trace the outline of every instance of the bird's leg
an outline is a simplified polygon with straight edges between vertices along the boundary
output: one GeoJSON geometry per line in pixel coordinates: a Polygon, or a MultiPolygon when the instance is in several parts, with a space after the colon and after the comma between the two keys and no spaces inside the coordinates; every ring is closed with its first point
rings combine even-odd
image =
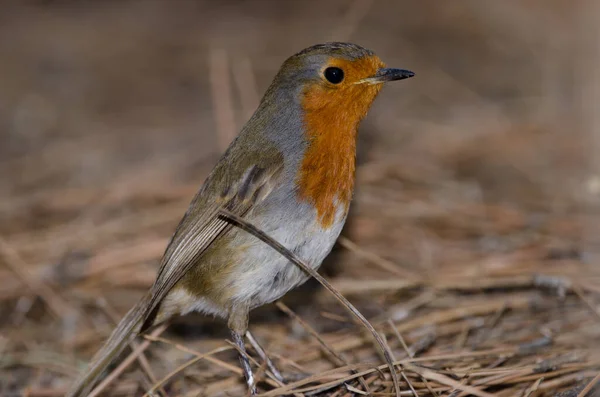
{"type": "Polygon", "coordinates": [[[233,341],[236,345],[240,351],[239,354],[239,358],[243,372],[251,395],[256,395],[257,391],[254,378],[249,359],[247,353],[245,349],[245,345],[243,337],[240,333],[232,329],[231,332],[233,341]]]}
{"type": "Polygon", "coordinates": [[[241,366],[251,395],[256,395],[257,391],[253,374],[250,364],[249,358],[245,348],[244,337],[247,331],[248,321],[248,306],[236,305],[232,307],[229,316],[228,325],[230,329],[233,341],[239,350],[239,357],[241,366]]]}
{"type": "Polygon", "coordinates": [[[246,332],[246,336],[253,347],[264,362],[266,362],[267,366],[274,376],[276,380],[283,384],[284,382],[284,378],[281,373],[274,364],[263,349],[258,342],[253,336],[249,330],[246,332]]]}

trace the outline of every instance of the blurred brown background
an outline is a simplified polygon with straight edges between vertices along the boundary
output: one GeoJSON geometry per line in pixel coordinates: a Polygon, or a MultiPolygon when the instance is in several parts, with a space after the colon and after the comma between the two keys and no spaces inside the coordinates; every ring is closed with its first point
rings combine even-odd
{"type": "MultiPolygon", "coordinates": [[[[550,260],[570,260],[569,275],[597,282],[597,206],[600,184],[596,156],[596,91],[599,86],[597,7],[593,1],[528,0],[524,1],[472,0],[191,1],[2,1],[0,18],[0,323],[0,373],[5,393],[17,395],[23,387],[62,389],[72,378],[75,358],[85,361],[111,328],[103,309],[119,317],[154,279],[155,266],[173,229],[193,195],[227,143],[248,118],[283,60],[311,44],[334,40],[351,41],[374,50],[388,65],[416,71],[416,78],[386,87],[360,128],[358,186],[350,221],[343,234],[368,250],[401,266],[401,271],[435,281],[437,277],[485,274],[504,268],[527,272],[533,262],[551,272],[550,260]],[[48,352],[35,359],[61,367],[47,372],[25,359],[33,351],[48,352]]],[[[365,265],[369,260],[339,248],[323,270],[332,277],[383,278],[386,272],[365,265]]],[[[360,308],[373,315],[385,310],[387,300],[373,302],[369,295],[360,308]]],[[[311,316],[312,308],[299,305],[299,312],[311,316]]]]}

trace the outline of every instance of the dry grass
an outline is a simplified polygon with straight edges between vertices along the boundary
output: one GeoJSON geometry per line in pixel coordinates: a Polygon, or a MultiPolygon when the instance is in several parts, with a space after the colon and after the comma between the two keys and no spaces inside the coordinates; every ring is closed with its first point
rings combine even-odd
{"type": "MultiPolygon", "coordinates": [[[[157,262],[175,225],[221,149],[248,116],[281,61],[293,51],[330,38],[352,40],[376,50],[391,65],[415,70],[416,78],[385,90],[361,129],[357,191],[350,220],[339,244],[320,272],[370,320],[393,354],[403,396],[589,397],[597,394],[600,369],[600,269],[598,265],[598,181],[594,110],[578,98],[594,103],[597,41],[592,8],[574,7],[562,1],[374,1],[190,2],[172,6],[156,0],[115,3],[54,1],[30,6],[7,5],[0,18],[0,182],[0,396],[59,396],[129,307],[153,281],[157,262]]],[[[254,311],[250,330],[287,380],[279,385],[255,351],[251,350],[261,395],[394,396],[392,380],[371,336],[352,319],[328,292],[310,282],[277,304],[254,311]]],[[[209,318],[188,316],[139,340],[111,374],[103,395],[217,396],[245,394],[234,348],[228,342],[225,324],[209,318]]]]}

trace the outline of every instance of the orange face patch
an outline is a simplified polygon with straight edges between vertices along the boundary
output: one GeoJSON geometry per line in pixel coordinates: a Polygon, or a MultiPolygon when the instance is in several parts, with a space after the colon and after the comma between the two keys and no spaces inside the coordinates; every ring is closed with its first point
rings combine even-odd
{"type": "Polygon", "coordinates": [[[320,82],[315,82],[306,87],[303,93],[302,105],[304,110],[304,118],[305,130],[309,144],[304,156],[298,176],[299,194],[301,198],[310,202],[316,207],[321,226],[327,227],[333,224],[337,210],[336,203],[344,206],[344,212],[348,210],[354,186],[356,139],[358,124],[367,113],[373,101],[381,89],[381,84],[372,85],[357,83],[361,80],[372,76],[381,68],[385,66],[377,56],[371,56],[352,61],[333,57],[323,69],[320,74],[328,67],[338,67],[344,71],[344,80],[338,84],[333,84],[324,79],[320,82]]]}

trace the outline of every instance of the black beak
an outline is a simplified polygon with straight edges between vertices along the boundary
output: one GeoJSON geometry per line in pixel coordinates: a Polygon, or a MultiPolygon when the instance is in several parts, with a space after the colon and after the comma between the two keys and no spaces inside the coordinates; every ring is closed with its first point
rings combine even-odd
{"type": "Polygon", "coordinates": [[[415,74],[411,71],[402,69],[390,68],[380,68],[374,76],[370,78],[371,81],[378,82],[385,82],[406,79],[414,76],[415,74]]]}

